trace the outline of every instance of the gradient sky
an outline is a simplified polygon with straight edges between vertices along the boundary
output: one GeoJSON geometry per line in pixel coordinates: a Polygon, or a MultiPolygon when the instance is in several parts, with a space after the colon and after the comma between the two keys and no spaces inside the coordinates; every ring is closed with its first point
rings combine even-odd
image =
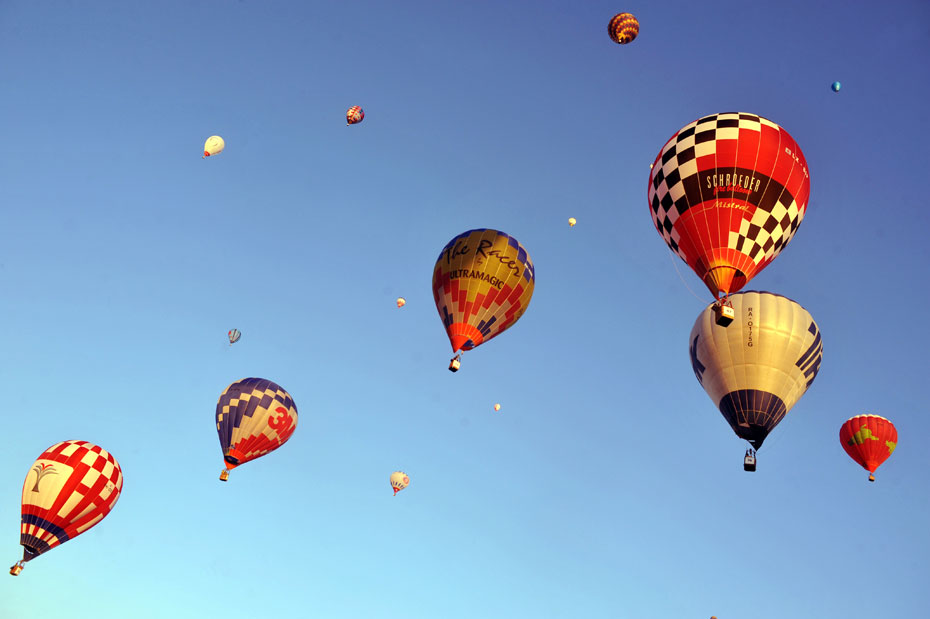
{"type": "Polygon", "coordinates": [[[925,2],[606,2],[598,1],[36,2],[3,0],[0,4],[0,375],[5,386],[0,463],[0,546],[10,565],[19,558],[20,492],[31,463],[45,448],[66,438],[97,442],[120,460],[126,482],[119,503],[99,526],[27,564],[19,578],[0,577],[2,619],[211,617],[436,618],[916,619],[930,616],[926,374],[928,283],[926,164],[930,6],[925,2]],[[669,251],[651,224],[646,197],[649,165],[671,134],[698,117],[727,110],[757,113],[783,125],[803,149],[812,175],[808,214],[788,248],[747,287],[788,295],[811,312],[824,334],[824,363],[815,383],[765,443],[755,475],[741,471],[742,443],[695,380],[688,358],[688,333],[710,297],[697,277],[669,251]],[[538,283],[529,310],[511,331],[466,355],[460,373],[446,371],[450,349],[429,289],[434,260],[449,238],[477,226],[501,229],[521,240],[535,262],[538,283]],[[282,449],[236,470],[224,485],[213,407],[227,384],[247,376],[270,378],[292,393],[301,416],[297,432],[282,449]],[[889,417],[899,429],[899,447],[872,483],[838,444],[839,426],[865,411],[889,417]],[[606,23],[623,10],[641,21],[640,37],[622,48],[607,39],[606,23]],[[225,152],[203,161],[200,147],[212,133],[226,138],[225,152]],[[398,468],[411,475],[411,486],[393,498],[387,477],[398,468]],[[346,128],[345,108],[358,104],[367,112],[363,124],[346,128]],[[235,326],[244,336],[230,348],[225,333],[235,326]]]}

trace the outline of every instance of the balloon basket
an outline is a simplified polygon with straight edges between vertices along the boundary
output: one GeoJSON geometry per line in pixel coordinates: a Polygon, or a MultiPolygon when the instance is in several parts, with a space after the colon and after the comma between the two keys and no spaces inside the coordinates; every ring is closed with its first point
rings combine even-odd
{"type": "Polygon", "coordinates": [[[716,324],[723,327],[727,327],[732,322],[735,317],[735,312],[732,306],[728,300],[724,299],[714,304],[713,310],[715,315],[715,320],[716,324]]]}
{"type": "Polygon", "coordinates": [[[459,356],[457,356],[450,360],[450,364],[448,369],[452,372],[456,372],[460,369],[461,365],[460,361],[459,356]]]}
{"type": "Polygon", "coordinates": [[[870,474],[869,476],[869,480],[870,482],[874,482],[875,480],[875,478],[873,474],[870,474]]]}
{"type": "Polygon", "coordinates": [[[22,572],[23,568],[22,562],[19,562],[10,568],[9,573],[14,576],[18,575],[22,572]]]}
{"type": "Polygon", "coordinates": [[[228,481],[229,474],[229,470],[223,470],[219,476],[219,480],[224,482],[228,481]]]}
{"type": "Polygon", "coordinates": [[[754,453],[747,453],[744,458],[743,469],[747,472],[756,472],[756,458],[754,453]]]}

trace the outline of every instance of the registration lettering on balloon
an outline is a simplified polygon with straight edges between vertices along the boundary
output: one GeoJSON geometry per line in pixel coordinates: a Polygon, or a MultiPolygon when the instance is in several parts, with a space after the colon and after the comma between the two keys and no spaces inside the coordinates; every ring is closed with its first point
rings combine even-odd
{"type": "Polygon", "coordinates": [[[753,325],[753,309],[750,305],[747,309],[747,325],[748,329],[747,342],[747,347],[753,347],[753,342],[752,337],[753,333],[752,329],[753,325]]]}
{"type": "Polygon", "coordinates": [[[808,173],[806,167],[802,162],[799,156],[793,152],[788,146],[785,146],[785,153],[792,157],[796,163],[800,166],[804,174],[805,178],[809,178],[808,173]]]}

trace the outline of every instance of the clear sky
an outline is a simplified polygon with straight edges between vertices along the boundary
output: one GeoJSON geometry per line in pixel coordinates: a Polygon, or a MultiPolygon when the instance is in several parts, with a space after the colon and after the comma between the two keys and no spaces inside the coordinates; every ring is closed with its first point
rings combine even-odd
{"type": "Polygon", "coordinates": [[[102,524],[0,579],[2,619],[215,617],[436,618],[916,619],[930,616],[926,374],[928,282],[926,179],[930,49],[930,6],[925,2],[604,2],[600,1],[38,2],[0,1],[0,374],[5,388],[0,459],[0,546],[10,565],[19,558],[20,492],[32,461],[61,439],[83,439],[106,447],[123,466],[124,494],[102,524]],[[824,363],[816,381],[763,446],[755,475],[741,471],[744,447],[697,382],[690,367],[687,336],[710,294],[654,231],[646,199],[649,165],[669,136],[700,116],[727,111],[758,113],[782,125],[802,147],[812,176],[808,214],[788,248],[747,287],[788,295],[811,312],[824,334],[824,363]],[[435,257],[453,235],[479,226],[504,230],[525,245],[537,267],[536,291],[528,310],[514,329],[466,355],[460,373],[447,372],[450,348],[432,299],[430,283],[435,257]],[[284,447],[217,480],[223,461],[214,426],[215,400],[229,383],[249,375],[271,379],[292,393],[300,415],[298,430],[284,447]],[[899,429],[899,447],[871,483],[838,443],[841,422],[865,411],[889,417],[899,429]],[[606,22],[621,10],[636,14],[642,29],[634,43],[621,47],[608,40],[606,22]],[[226,151],[204,161],[201,144],[213,133],[225,137],[226,151]],[[411,486],[393,498],[387,477],[398,468],[410,474],[411,486]],[[346,128],[345,109],[361,104],[365,122],[346,128]],[[225,333],[234,326],[244,335],[230,348],[225,333]]]}

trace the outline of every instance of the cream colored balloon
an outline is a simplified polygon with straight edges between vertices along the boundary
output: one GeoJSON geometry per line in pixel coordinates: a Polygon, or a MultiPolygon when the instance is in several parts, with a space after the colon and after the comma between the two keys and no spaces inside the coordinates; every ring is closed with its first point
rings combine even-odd
{"type": "Polygon", "coordinates": [[[734,321],[727,327],[717,326],[712,304],[699,315],[690,334],[689,349],[693,369],[698,380],[738,436],[758,448],[768,434],[797,402],[813,381],[821,365],[823,347],[819,328],[809,313],[797,303],[785,297],[767,292],[747,291],[728,296],[735,312],[734,321]]]}
{"type": "Polygon", "coordinates": [[[573,217],[568,219],[568,224],[569,222],[570,227],[574,227],[576,223],[577,223],[575,217],[574,219],[573,217]]]}
{"type": "Polygon", "coordinates": [[[496,411],[500,411],[501,407],[502,406],[498,403],[494,405],[494,410],[496,411]]]}
{"type": "Polygon", "coordinates": [[[406,299],[402,297],[398,297],[396,301],[396,304],[398,308],[399,308],[403,307],[406,303],[406,299]]]}
{"type": "Polygon", "coordinates": [[[410,480],[406,473],[399,471],[391,473],[390,479],[390,483],[394,491],[394,495],[408,486],[410,480]]]}
{"type": "Polygon", "coordinates": [[[215,135],[207,139],[204,146],[204,158],[217,154],[225,148],[225,142],[222,137],[215,135]]]}

